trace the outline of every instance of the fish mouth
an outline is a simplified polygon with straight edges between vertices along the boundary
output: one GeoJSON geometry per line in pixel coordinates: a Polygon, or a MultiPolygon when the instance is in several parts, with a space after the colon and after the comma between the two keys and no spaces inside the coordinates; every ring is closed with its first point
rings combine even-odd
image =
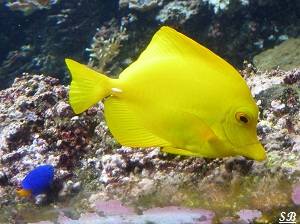
{"type": "Polygon", "coordinates": [[[245,157],[253,159],[257,161],[264,161],[267,157],[265,149],[263,147],[259,141],[252,143],[241,146],[234,148],[238,155],[246,156],[245,157]]]}

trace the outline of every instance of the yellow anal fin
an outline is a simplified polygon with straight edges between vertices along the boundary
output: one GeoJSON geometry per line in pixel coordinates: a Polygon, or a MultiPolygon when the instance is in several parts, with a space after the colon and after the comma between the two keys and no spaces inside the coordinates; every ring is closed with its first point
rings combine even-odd
{"type": "Polygon", "coordinates": [[[188,156],[193,156],[202,157],[202,155],[196,152],[194,152],[184,149],[177,148],[171,147],[165,147],[161,150],[164,152],[170,153],[173,154],[188,156]]]}
{"type": "Polygon", "coordinates": [[[110,97],[105,100],[105,115],[108,126],[114,137],[119,143],[125,146],[134,147],[159,147],[170,146],[171,144],[155,135],[142,126],[139,121],[135,118],[128,108],[125,103],[118,98],[113,96],[110,97]]]}

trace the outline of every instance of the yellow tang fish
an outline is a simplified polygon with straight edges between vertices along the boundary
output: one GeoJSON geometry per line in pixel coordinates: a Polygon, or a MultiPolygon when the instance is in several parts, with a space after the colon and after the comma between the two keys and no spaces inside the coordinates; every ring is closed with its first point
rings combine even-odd
{"type": "Polygon", "coordinates": [[[209,50],[182,34],[169,27],[162,27],[153,37],[149,45],[136,61],[123,71],[117,79],[112,79],[72,60],[66,58],[66,63],[72,75],[72,80],[69,93],[70,103],[75,113],[81,113],[105,97],[105,115],[108,126],[116,140],[124,146],[137,147],[162,147],[164,152],[183,155],[215,158],[240,155],[261,161],[266,159],[266,152],[257,138],[256,127],[258,119],[258,108],[246,83],[238,72],[224,60],[209,50]]]}

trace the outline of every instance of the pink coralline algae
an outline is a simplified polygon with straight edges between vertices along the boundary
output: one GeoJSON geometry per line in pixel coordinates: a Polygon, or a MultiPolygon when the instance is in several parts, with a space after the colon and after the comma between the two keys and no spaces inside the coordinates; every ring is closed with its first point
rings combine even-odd
{"type": "Polygon", "coordinates": [[[55,4],[59,2],[59,0],[9,0],[6,6],[12,9],[13,10],[23,11],[24,13],[24,15],[28,15],[35,11],[36,10],[46,9],[50,9],[51,8],[53,4],[55,4]]]}
{"type": "Polygon", "coordinates": [[[79,220],[73,220],[61,214],[58,220],[58,222],[62,224],[81,223],[102,223],[135,224],[144,224],[148,223],[159,224],[178,224],[182,223],[191,224],[211,224],[215,215],[213,212],[207,210],[199,209],[190,209],[179,207],[174,206],[159,208],[154,208],[144,211],[142,215],[137,215],[130,209],[123,206],[120,201],[116,200],[104,201],[100,200],[95,202],[95,209],[99,212],[105,216],[100,216],[96,213],[92,213],[82,214],[79,220]]]}
{"type": "Polygon", "coordinates": [[[103,212],[104,215],[111,215],[127,216],[136,214],[132,211],[133,210],[127,208],[122,205],[120,201],[116,200],[112,200],[108,201],[99,200],[95,202],[95,208],[100,211],[103,212]]]}
{"type": "Polygon", "coordinates": [[[293,203],[298,206],[300,205],[300,187],[296,187],[293,191],[292,196],[293,203]]]}
{"type": "Polygon", "coordinates": [[[236,213],[238,214],[241,219],[247,222],[251,222],[256,218],[260,218],[262,217],[262,213],[260,211],[256,210],[249,210],[246,209],[242,210],[236,213]]]}

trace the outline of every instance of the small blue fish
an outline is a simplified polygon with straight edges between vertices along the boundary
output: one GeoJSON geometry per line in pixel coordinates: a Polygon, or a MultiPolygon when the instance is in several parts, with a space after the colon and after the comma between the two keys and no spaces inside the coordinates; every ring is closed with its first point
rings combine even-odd
{"type": "Polygon", "coordinates": [[[22,183],[22,189],[17,191],[20,197],[31,195],[35,197],[36,196],[45,192],[50,186],[54,178],[54,167],[51,165],[42,165],[37,167],[30,172],[28,174],[23,180],[22,183]]]}

